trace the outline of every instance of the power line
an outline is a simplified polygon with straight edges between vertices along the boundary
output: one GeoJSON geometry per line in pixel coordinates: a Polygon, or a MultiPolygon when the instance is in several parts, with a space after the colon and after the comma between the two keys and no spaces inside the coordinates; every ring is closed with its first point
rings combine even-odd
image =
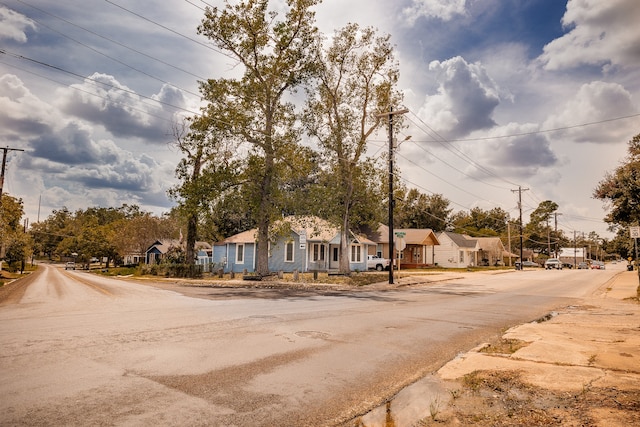
{"type": "MultiPolygon", "coordinates": [[[[496,178],[510,185],[518,185],[498,175],[494,172],[483,166],[468,156],[462,151],[456,147],[448,140],[441,135],[422,120],[417,114],[412,111],[412,114],[437,137],[433,140],[462,159],[466,162],[474,166],[489,176],[496,178]]],[[[417,124],[412,121],[412,123],[417,124]]]]}
{"type": "Polygon", "coordinates": [[[527,132],[518,133],[500,136],[459,139],[450,140],[450,142],[465,142],[480,141],[511,138],[522,136],[529,136],[538,134],[555,132],[600,124],[633,118],[640,117],[640,113],[634,114],[605,119],[597,121],[584,123],[549,129],[527,132]]]}
{"type": "Polygon", "coordinates": [[[172,33],[188,40],[206,48],[215,52],[221,54],[235,60],[237,59],[223,51],[217,49],[205,43],[199,41],[170,28],[164,25],[154,21],[144,16],[122,6],[110,0],[104,0],[104,1],[141,19],[172,33]]]}
{"type": "MultiPolygon", "coordinates": [[[[43,13],[62,21],[70,25],[80,29],[119,46],[129,50],[135,53],[158,62],[196,78],[202,80],[206,80],[206,78],[193,73],[187,70],[157,58],[119,42],[118,41],[76,24],[68,20],[53,14],[30,4],[22,0],[15,0],[43,13]]],[[[42,25],[54,31],[56,31],[39,22],[42,25]]],[[[4,2],[0,2],[0,4],[3,4],[8,7],[4,2]]],[[[34,17],[29,19],[31,19],[35,21],[34,17]]],[[[65,35],[60,33],[61,35],[65,35]]]]}

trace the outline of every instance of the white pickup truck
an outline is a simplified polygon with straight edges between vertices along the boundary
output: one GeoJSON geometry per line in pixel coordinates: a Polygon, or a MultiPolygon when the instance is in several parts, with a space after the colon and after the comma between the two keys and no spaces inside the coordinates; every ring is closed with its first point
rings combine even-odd
{"type": "Polygon", "coordinates": [[[382,258],[376,255],[367,255],[367,269],[374,269],[378,271],[387,270],[389,269],[390,261],[389,259],[382,258]]]}

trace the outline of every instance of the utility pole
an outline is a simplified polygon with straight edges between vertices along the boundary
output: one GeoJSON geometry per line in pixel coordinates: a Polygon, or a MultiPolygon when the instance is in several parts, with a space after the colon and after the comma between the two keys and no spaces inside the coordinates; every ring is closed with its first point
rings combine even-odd
{"type": "MultiPolygon", "coordinates": [[[[2,210],[1,212],[2,204],[2,196],[4,181],[7,156],[8,151],[25,151],[22,149],[6,147],[2,148],[3,152],[3,156],[1,169],[0,176],[0,219],[2,216],[2,210]]],[[[3,233],[0,237],[0,255],[3,259],[5,255],[5,247],[4,236],[3,233]]],[[[2,262],[0,259],[0,271],[2,268],[2,262]]]]}
{"type": "Polygon", "coordinates": [[[558,258],[558,236],[557,232],[558,220],[558,215],[562,215],[562,213],[554,212],[555,220],[555,257],[558,258]]]}
{"type": "Polygon", "coordinates": [[[507,225],[508,243],[509,261],[509,267],[513,266],[512,265],[512,261],[511,256],[512,252],[511,245],[511,240],[510,223],[511,222],[507,221],[507,225]]]}
{"type": "Polygon", "coordinates": [[[549,219],[547,216],[547,225],[548,241],[548,255],[550,259],[551,257],[551,247],[550,230],[549,223],[549,219]]]}
{"type": "Polygon", "coordinates": [[[573,230],[573,268],[576,268],[577,264],[578,265],[577,261],[578,253],[577,255],[578,249],[578,241],[576,238],[576,230],[573,230]]]}
{"type": "Polygon", "coordinates": [[[518,192],[519,196],[518,202],[519,214],[520,241],[520,267],[522,270],[523,266],[523,232],[522,209],[522,191],[526,191],[530,189],[523,189],[520,185],[517,190],[510,190],[513,192],[518,192]]]}
{"type": "Polygon", "coordinates": [[[389,273],[389,284],[394,284],[394,241],[393,218],[393,212],[395,203],[394,198],[393,188],[394,168],[393,163],[394,155],[393,132],[393,116],[408,113],[408,109],[393,111],[393,107],[390,107],[389,112],[377,114],[377,118],[388,116],[389,129],[388,133],[389,141],[389,151],[388,155],[389,171],[389,204],[388,208],[389,248],[389,258],[390,262],[389,273]]]}
{"type": "Polygon", "coordinates": [[[0,177],[0,207],[2,203],[2,196],[4,181],[7,156],[8,151],[25,151],[22,149],[21,149],[5,147],[0,149],[4,150],[3,151],[3,156],[0,177]]]}

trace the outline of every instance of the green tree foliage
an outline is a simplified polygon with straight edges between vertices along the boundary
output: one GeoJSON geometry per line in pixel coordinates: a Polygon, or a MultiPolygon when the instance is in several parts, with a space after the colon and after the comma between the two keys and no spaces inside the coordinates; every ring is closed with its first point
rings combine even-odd
{"type": "Polygon", "coordinates": [[[594,197],[603,201],[609,212],[604,219],[610,224],[627,226],[632,225],[640,225],[640,133],[629,140],[627,159],[614,171],[606,174],[603,180],[599,182],[593,193],[594,197]]]}
{"type": "Polygon", "coordinates": [[[506,236],[507,232],[506,228],[510,218],[509,213],[499,207],[493,208],[489,210],[484,210],[478,207],[474,207],[469,212],[461,211],[456,213],[452,219],[453,228],[456,233],[465,234],[476,237],[506,236]]]}
{"type": "Polygon", "coordinates": [[[450,207],[450,202],[440,194],[427,195],[418,191],[417,189],[410,189],[403,198],[397,198],[396,203],[395,228],[429,228],[437,232],[445,230],[449,222],[452,210],[450,207]]]}
{"type": "Polygon", "coordinates": [[[237,79],[220,79],[201,82],[201,92],[208,103],[205,114],[226,124],[226,129],[230,134],[251,146],[246,169],[251,172],[250,180],[245,181],[245,194],[251,212],[259,229],[258,240],[257,271],[262,274],[268,273],[268,252],[269,226],[282,212],[281,200],[277,196],[278,181],[298,147],[299,133],[295,126],[296,118],[293,104],[285,101],[285,94],[293,91],[310,77],[314,69],[311,59],[317,31],[314,25],[315,17],[310,8],[317,4],[319,0],[287,0],[288,9],[284,20],[279,21],[277,13],[268,10],[268,0],[239,1],[232,5],[227,0],[223,9],[207,7],[198,33],[204,35],[219,49],[236,61],[243,75],[237,79]],[[206,114],[207,109],[214,114],[206,114]]]}
{"type": "Polygon", "coordinates": [[[30,228],[30,232],[33,237],[35,251],[37,255],[41,254],[51,259],[57,251],[57,247],[66,236],[67,231],[71,232],[70,227],[73,220],[71,212],[65,207],[59,210],[53,210],[51,214],[46,220],[32,224],[30,228]]]}
{"type": "Polygon", "coordinates": [[[30,233],[33,237],[37,253],[41,253],[51,258],[56,257],[73,258],[80,262],[87,262],[92,257],[107,258],[108,262],[120,261],[122,257],[130,253],[142,254],[155,240],[169,237],[174,239],[178,233],[177,219],[168,217],[158,218],[140,210],[138,206],[125,204],[118,208],[91,207],[71,213],[65,208],[58,211],[54,210],[48,218],[31,226],[30,233]]]}
{"type": "Polygon", "coordinates": [[[20,222],[24,214],[23,201],[5,193],[2,196],[0,210],[0,241],[2,260],[11,265],[24,261],[30,254],[32,250],[32,240],[24,233],[24,225],[20,222]]]}
{"type": "Polygon", "coordinates": [[[349,273],[348,231],[352,228],[356,206],[365,207],[381,204],[383,199],[366,173],[365,165],[373,161],[364,158],[367,146],[367,139],[384,123],[374,114],[384,112],[400,100],[400,95],[392,90],[399,77],[398,66],[394,59],[389,35],[379,37],[373,28],[361,28],[356,24],[350,24],[335,33],[330,45],[318,48],[316,78],[308,90],[307,106],[303,120],[309,134],[317,140],[328,164],[329,174],[325,177],[327,181],[326,208],[326,218],[340,226],[342,236],[339,267],[341,274],[349,273]]]}
{"type": "MultiPolygon", "coordinates": [[[[178,201],[179,207],[186,218],[186,232],[185,259],[188,264],[195,264],[195,244],[198,237],[198,224],[201,218],[208,210],[210,205],[220,199],[227,188],[235,184],[237,162],[232,160],[235,148],[228,137],[228,133],[225,126],[214,117],[203,115],[189,120],[189,125],[185,124],[174,130],[175,144],[185,156],[179,163],[176,169],[176,175],[180,181],[179,185],[169,190],[169,194],[178,201]]],[[[209,110],[209,115],[214,112],[209,110]]]]}
{"type": "Polygon", "coordinates": [[[538,206],[530,215],[530,221],[524,226],[524,235],[527,240],[526,245],[529,248],[538,253],[543,253],[549,256],[560,246],[558,236],[553,228],[553,217],[558,208],[558,204],[552,201],[548,200],[541,202],[538,206]]]}

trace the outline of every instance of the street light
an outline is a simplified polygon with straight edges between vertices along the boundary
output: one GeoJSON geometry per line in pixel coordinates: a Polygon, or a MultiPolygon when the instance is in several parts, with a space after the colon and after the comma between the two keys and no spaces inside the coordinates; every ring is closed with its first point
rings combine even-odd
{"type": "Polygon", "coordinates": [[[393,111],[393,107],[390,107],[390,111],[385,113],[380,113],[375,116],[379,118],[388,116],[389,124],[389,207],[388,211],[389,235],[389,257],[390,261],[389,276],[389,285],[394,283],[393,273],[394,265],[394,247],[393,216],[394,203],[393,192],[393,156],[394,158],[393,149],[393,116],[396,115],[407,114],[409,110],[405,109],[393,111]]]}

